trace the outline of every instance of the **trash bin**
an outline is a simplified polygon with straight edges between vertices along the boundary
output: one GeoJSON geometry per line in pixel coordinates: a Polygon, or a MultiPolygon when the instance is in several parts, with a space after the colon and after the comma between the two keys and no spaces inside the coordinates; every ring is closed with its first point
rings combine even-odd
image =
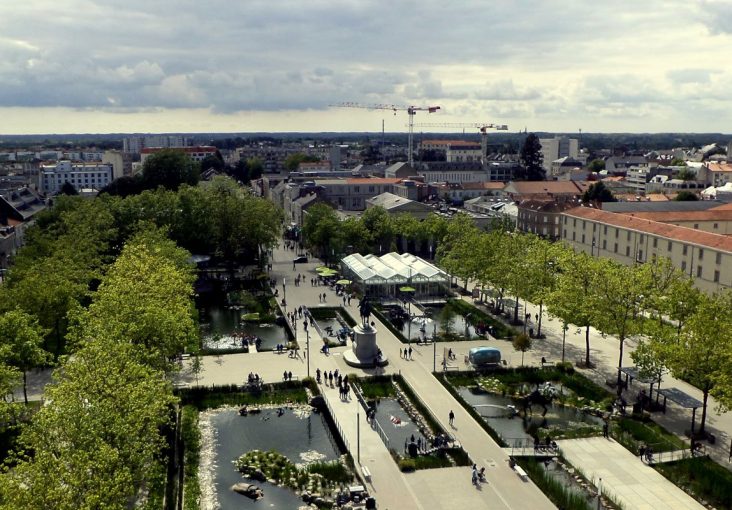
{"type": "Polygon", "coordinates": [[[369,496],[366,500],[366,505],[365,505],[367,510],[375,510],[376,508],[376,502],[374,498],[369,496]]]}
{"type": "Polygon", "coordinates": [[[529,337],[532,337],[532,339],[534,335],[534,331],[533,328],[529,328],[529,337]]]}

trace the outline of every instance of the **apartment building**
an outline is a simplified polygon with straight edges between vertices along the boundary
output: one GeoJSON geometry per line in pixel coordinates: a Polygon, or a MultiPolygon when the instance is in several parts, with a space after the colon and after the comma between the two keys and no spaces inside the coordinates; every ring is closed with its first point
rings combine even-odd
{"type": "Polygon", "coordinates": [[[54,194],[59,192],[64,184],[68,182],[79,192],[84,189],[101,190],[113,180],[113,168],[111,164],[97,163],[80,163],[62,159],[55,164],[41,165],[38,188],[41,193],[48,194],[54,194]]]}
{"type": "Polygon", "coordinates": [[[551,168],[552,162],[564,157],[569,157],[574,159],[578,158],[579,152],[579,144],[578,139],[573,139],[566,137],[557,136],[550,139],[540,139],[541,149],[543,157],[543,166],[547,173],[551,172],[551,168]]]}
{"type": "Polygon", "coordinates": [[[583,251],[594,256],[608,257],[625,264],[643,263],[658,257],[667,257],[678,268],[693,279],[696,286],[707,292],[714,292],[732,287],[732,238],[728,236],[627,215],[586,207],[577,207],[561,213],[561,239],[574,249],[583,251]]]}
{"type": "Polygon", "coordinates": [[[145,160],[154,154],[163,150],[172,150],[184,152],[188,157],[195,161],[199,162],[209,156],[215,156],[218,150],[216,147],[210,146],[191,146],[189,147],[172,147],[168,148],[152,147],[142,149],[141,154],[141,164],[144,164],[145,160]]]}
{"type": "Polygon", "coordinates": [[[532,233],[536,235],[553,241],[559,239],[561,235],[560,228],[561,213],[567,210],[577,207],[579,203],[578,201],[535,200],[530,199],[520,202],[517,207],[518,211],[516,226],[518,230],[525,232],[532,233]]]}

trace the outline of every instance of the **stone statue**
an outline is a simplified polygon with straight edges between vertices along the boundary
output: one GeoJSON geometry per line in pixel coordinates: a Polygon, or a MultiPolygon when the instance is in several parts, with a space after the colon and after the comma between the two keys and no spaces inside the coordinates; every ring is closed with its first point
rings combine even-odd
{"type": "Polygon", "coordinates": [[[367,299],[363,299],[359,305],[360,316],[362,320],[362,326],[366,328],[366,329],[370,328],[369,321],[370,316],[371,312],[371,306],[367,299]]]}

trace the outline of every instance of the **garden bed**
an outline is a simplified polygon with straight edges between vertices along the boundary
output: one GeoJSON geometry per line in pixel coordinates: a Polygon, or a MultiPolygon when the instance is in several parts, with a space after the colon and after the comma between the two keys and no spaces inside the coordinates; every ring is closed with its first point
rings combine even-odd
{"type": "Polygon", "coordinates": [[[706,457],[697,457],[674,462],[653,465],[657,470],[673,483],[687,492],[699,501],[713,506],[719,509],[732,509],[732,472],[706,457]]]}

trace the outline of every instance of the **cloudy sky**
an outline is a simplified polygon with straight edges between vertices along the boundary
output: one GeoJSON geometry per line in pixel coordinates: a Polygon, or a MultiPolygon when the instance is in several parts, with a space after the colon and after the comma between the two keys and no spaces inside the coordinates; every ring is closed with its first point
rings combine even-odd
{"type": "Polygon", "coordinates": [[[508,124],[512,130],[583,132],[732,132],[732,0],[266,0],[0,0],[0,133],[335,131],[380,131],[383,118],[387,131],[405,131],[406,114],[375,110],[332,108],[328,105],[346,102],[442,106],[439,114],[417,114],[416,122],[491,122],[508,124]]]}

